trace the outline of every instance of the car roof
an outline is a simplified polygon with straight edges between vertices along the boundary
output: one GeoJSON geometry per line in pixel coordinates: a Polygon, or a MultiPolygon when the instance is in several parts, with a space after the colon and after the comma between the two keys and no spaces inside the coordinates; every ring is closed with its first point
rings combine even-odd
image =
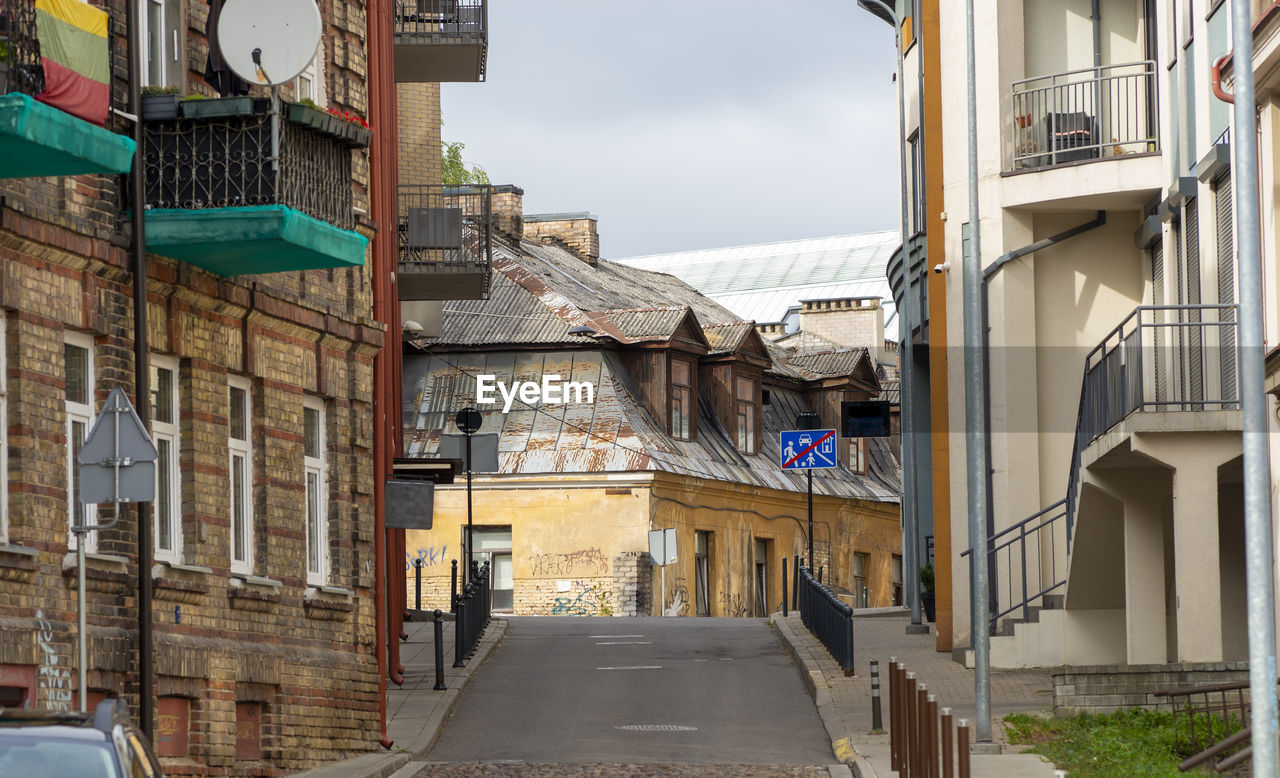
{"type": "Polygon", "coordinates": [[[103,742],[108,738],[107,734],[90,726],[58,724],[29,724],[10,721],[0,720],[0,738],[11,737],[37,738],[45,740],[54,740],[103,742]]]}

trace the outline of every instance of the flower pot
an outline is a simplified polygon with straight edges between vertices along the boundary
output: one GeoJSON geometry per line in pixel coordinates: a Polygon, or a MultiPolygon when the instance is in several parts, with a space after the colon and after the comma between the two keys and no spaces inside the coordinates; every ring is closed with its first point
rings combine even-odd
{"type": "Polygon", "coordinates": [[[268,113],[270,109],[270,100],[266,98],[256,98],[248,96],[236,96],[223,98],[188,100],[181,102],[181,111],[184,118],[214,118],[232,116],[244,116],[268,113]]]}
{"type": "Polygon", "coordinates": [[[177,119],[179,115],[180,94],[154,94],[141,96],[141,111],[143,120],[160,121],[177,119]]]}
{"type": "Polygon", "coordinates": [[[920,596],[922,609],[926,620],[930,623],[936,623],[935,617],[936,611],[935,592],[921,592],[920,596]]]}

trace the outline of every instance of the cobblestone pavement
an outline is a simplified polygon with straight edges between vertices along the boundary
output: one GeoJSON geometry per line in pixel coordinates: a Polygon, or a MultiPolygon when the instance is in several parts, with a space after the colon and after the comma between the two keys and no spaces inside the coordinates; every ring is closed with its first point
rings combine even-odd
{"type": "Polygon", "coordinates": [[[825,767],[733,765],[643,764],[599,763],[569,764],[540,764],[514,761],[505,762],[427,763],[417,772],[404,775],[397,774],[394,778],[441,776],[448,778],[467,778],[482,777],[505,778],[509,776],[556,776],[626,778],[830,778],[831,772],[825,767]]]}

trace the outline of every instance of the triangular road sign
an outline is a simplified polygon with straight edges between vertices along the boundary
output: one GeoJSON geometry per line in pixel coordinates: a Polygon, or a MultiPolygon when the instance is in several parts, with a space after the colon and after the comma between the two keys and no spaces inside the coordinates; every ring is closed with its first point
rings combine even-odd
{"type": "Polygon", "coordinates": [[[113,389],[87,437],[77,458],[79,464],[100,464],[109,460],[124,459],[140,462],[155,461],[159,456],[156,448],[130,401],[120,387],[113,389]]]}

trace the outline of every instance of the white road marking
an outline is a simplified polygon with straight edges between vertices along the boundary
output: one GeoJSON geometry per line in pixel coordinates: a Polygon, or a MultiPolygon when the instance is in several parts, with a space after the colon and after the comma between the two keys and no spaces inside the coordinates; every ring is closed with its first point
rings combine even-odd
{"type": "Polygon", "coordinates": [[[596,642],[595,645],[648,645],[652,644],[652,641],[608,641],[604,642],[596,642]]]}
{"type": "Polygon", "coordinates": [[[589,635],[588,637],[592,639],[602,639],[625,638],[642,638],[646,636],[639,634],[629,634],[627,635],[589,635]]]}
{"type": "Polygon", "coordinates": [[[663,669],[662,666],[612,666],[610,667],[597,667],[596,670],[640,670],[659,669],[663,669]]]}

